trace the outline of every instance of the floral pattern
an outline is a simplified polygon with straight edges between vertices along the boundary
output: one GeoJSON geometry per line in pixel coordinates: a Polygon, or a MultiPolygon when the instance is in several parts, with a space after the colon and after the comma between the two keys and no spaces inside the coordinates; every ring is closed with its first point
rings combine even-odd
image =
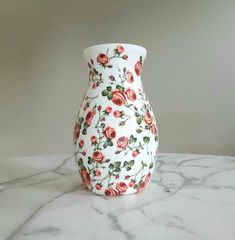
{"type": "Polygon", "coordinates": [[[83,183],[87,188],[96,193],[108,196],[113,196],[138,192],[142,191],[150,181],[157,155],[158,149],[158,132],[156,123],[151,106],[144,92],[141,81],[140,75],[142,71],[144,56],[140,55],[136,56],[129,55],[125,45],[118,44],[118,45],[103,48],[94,55],[92,53],[88,62],[89,72],[89,88],[85,95],[75,124],[73,141],[76,147],[75,157],[83,183]]]}

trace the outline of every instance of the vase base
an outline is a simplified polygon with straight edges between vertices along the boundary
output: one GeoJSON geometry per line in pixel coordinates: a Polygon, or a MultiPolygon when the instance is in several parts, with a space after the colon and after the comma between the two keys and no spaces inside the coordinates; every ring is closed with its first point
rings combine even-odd
{"type": "Polygon", "coordinates": [[[134,190],[136,191],[129,191],[121,193],[114,189],[108,189],[104,191],[104,192],[93,189],[92,189],[85,187],[84,188],[88,191],[100,196],[111,197],[123,196],[128,195],[136,194],[141,192],[145,190],[149,186],[144,186],[146,187],[139,189],[134,190]]]}

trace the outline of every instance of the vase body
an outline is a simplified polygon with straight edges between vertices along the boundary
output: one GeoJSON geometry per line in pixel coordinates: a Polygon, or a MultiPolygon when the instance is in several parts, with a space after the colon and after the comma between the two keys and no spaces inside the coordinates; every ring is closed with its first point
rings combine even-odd
{"type": "Polygon", "coordinates": [[[155,118],[150,104],[145,94],[141,79],[141,74],[144,61],[146,57],[146,50],[142,47],[136,45],[126,44],[102,44],[88,48],[84,50],[84,57],[89,69],[89,79],[88,88],[84,96],[77,118],[74,130],[75,158],[83,183],[88,189],[98,194],[109,196],[113,196],[138,192],[142,191],[146,187],[150,181],[157,158],[158,150],[158,132],[155,118]]]}

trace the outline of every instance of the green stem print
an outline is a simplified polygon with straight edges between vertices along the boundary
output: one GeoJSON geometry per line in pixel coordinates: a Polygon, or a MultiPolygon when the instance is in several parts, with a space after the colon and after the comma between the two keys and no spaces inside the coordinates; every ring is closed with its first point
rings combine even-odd
{"type": "Polygon", "coordinates": [[[101,85],[102,82],[103,84],[103,80],[102,73],[99,73],[94,66],[94,62],[91,58],[90,62],[88,62],[88,66],[90,70],[89,73],[89,84],[92,84],[92,88],[94,89],[101,85]]]}

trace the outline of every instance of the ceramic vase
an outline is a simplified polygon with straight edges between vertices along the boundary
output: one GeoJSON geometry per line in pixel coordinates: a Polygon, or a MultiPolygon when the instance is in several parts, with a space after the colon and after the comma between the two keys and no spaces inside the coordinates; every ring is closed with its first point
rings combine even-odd
{"type": "Polygon", "coordinates": [[[83,99],[77,118],[74,130],[75,158],[83,183],[88,189],[97,194],[109,196],[121,195],[134,193],[142,191],[147,186],[150,181],[157,158],[158,150],[158,132],[155,119],[152,108],[144,91],[141,79],[141,75],[143,66],[147,53],[146,49],[138,45],[126,44],[103,44],[90,47],[84,50],[84,57],[89,69],[89,76],[88,87],[83,99]]]}

